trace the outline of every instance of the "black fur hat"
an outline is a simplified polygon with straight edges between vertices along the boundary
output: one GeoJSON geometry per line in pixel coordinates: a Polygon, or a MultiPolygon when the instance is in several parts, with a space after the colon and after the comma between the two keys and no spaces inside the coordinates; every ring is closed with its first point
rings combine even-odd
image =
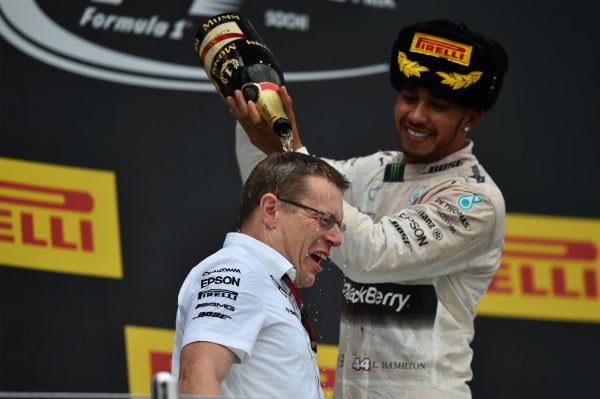
{"type": "Polygon", "coordinates": [[[393,46],[390,65],[390,76],[393,87],[399,90],[405,87],[425,87],[441,98],[466,107],[482,110],[488,110],[493,106],[502,87],[504,75],[508,68],[508,56],[502,45],[490,38],[469,30],[465,25],[446,20],[433,20],[412,25],[403,29],[399,34],[393,46]]]}

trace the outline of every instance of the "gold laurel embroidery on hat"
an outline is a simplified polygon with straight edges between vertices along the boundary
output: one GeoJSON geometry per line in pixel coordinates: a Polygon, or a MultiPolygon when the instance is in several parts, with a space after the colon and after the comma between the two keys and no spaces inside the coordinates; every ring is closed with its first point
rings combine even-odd
{"type": "Polygon", "coordinates": [[[403,28],[398,34],[390,53],[390,78],[392,86],[399,91],[407,87],[421,87],[432,91],[438,97],[464,107],[488,111],[495,103],[503,84],[504,75],[508,68],[508,57],[502,45],[490,38],[470,30],[462,23],[444,19],[419,22],[403,28]]]}
{"type": "Polygon", "coordinates": [[[462,88],[466,88],[477,82],[482,76],[482,71],[473,71],[468,74],[461,74],[454,72],[447,73],[440,71],[434,72],[443,79],[440,83],[442,84],[449,85],[453,90],[457,90],[462,88]]]}
{"type": "Polygon", "coordinates": [[[409,60],[407,56],[404,52],[400,51],[399,50],[397,58],[399,70],[408,78],[412,76],[420,77],[422,72],[427,72],[430,70],[425,66],[421,66],[418,62],[409,60]]]}

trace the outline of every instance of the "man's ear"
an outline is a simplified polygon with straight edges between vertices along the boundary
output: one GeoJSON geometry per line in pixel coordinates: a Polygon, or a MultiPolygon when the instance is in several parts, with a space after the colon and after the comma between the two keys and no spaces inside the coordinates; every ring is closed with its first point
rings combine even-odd
{"type": "Polygon", "coordinates": [[[262,221],[264,225],[268,228],[275,228],[277,225],[277,217],[278,205],[279,201],[275,195],[271,193],[265,193],[261,198],[259,204],[259,210],[262,221]]]}
{"type": "Polygon", "coordinates": [[[467,116],[466,121],[466,125],[469,129],[473,129],[478,123],[481,119],[485,113],[485,111],[481,110],[473,110],[475,109],[471,110],[467,116]]]}

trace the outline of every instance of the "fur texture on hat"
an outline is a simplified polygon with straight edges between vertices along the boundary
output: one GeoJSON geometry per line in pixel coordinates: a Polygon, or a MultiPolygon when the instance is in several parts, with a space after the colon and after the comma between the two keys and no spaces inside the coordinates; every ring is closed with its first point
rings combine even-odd
{"type": "Polygon", "coordinates": [[[429,89],[437,96],[448,101],[470,108],[486,111],[492,107],[496,100],[502,87],[504,75],[508,68],[508,57],[502,45],[490,38],[469,30],[465,25],[446,20],[433,20],[412,25],[403,29],[399,34],[393,46],[390,65],[390,75],[392,86],[398,90],[407,87],[423,87],[429,89]]]}

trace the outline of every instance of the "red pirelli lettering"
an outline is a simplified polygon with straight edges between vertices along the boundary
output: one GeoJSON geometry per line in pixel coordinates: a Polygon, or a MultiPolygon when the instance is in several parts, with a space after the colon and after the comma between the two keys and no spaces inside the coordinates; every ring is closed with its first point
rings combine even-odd
{"type": "Polygon", "coordinates": [[[77,245],[74,243],[70,243],[65,241],[63,231],[64,231],[63,224],[63,219],[58,217],[50,217],[50,227],[52,242],[52,246],[56,248],[69,249],[76,249],[77,245]]]}
{"type": "Polygon", "coordinates": [[[466,52],[466,48],[460,46],[445,42],[429,38],[423,37],[419,37],[416,43],[416,47],[424,49],[428,47],[431,48],[445,48],[449,50],[461,52],[463,53],[466,52]]]}
{"type": "Polygon", "coordinates": [[[526,297],[538,298],[551,297],[566,299],[574,299],[581,298],[589,300],[600,300],[598,289],[598,273],[600,266],[594,263],[598,261],[598,252],[596,244],[590,241],[567,239],[554,239],[534,237],[507,236],[505,240],[507,244],[503,252],[503,258],[500,266],[490,284],[488,291],[494,294],[507,295],[519,293],[526,297]]]}
{"type": "Polygon", "coordinates": [[[37,238],[35,235],[33,214],[24,212],[21,215],[22,243],[27,245],[42,246],[47,246],[47,241],[41,238],[37,238]]]}
{"type": "Polygon", "coordinates": [[[592,262],[598,258],[596,244],[590,241],[585,241],[565,239],[553,239],[511,236],[507,236],[505,239],[506,244],[532,245],[540,250],[535,250],[511,249],[509,245],[503,252],[503,257],[511,257],[546,260],[584,261],[592,262]]]}
{"type": "MultiPolygon", "coordinates": [[[[12,222],[8,221],[3,221],[0,219],[0,230],[12,230],[13,226],[12,222]]],[[[0,241],[10,242],[14,242],[14,236],[5,234],[0,231],[0,241]]],[[[0,209],[0,218],[8,217],[12,216],[12,212],[8,210],[0,209]]]]}
{"type": "Polygon", "coordinates": [[[27,210],[20,210],[0,209],[0,241],[15,243],[19,238],[22,244],[26,245],[74,251],[79,250],[90,252],[94,251],[93,225],[91,220],[82,218],[75,221],[69,213],[90,214],[94,208],[94,201],[92,196],[85,191],[64,189],[35,185],[18,183],[0,180],[0,204],[27,206],[27,210]],[[65,235],[65,225],[66,221],[70,226],[79,226],[78,243],[67,239],[65,235]],[[50,210],[68,212],[61,215],[46,215],[37,211],[50,210]],[[49,229],[41,232],[36,230],[36,220],[38,230],[44,225],[38,221],[45,218],[48,222],[49,229]],[[15,221],[3,221],[2,217],[10,217],[14,214],[15,221]],[[15,224],[20,226],[20,236],[15,230],[15,224]]]}
{"type": "Polygon", "coordinates": [[[588,298],[598,298],[598,290],[596,272],[595,270],[584,270],[584,290],[588,298]]]}
{"type": "Polygon", "coordinates": [[[92,197],[88,192],[34,185],[18,183],[0,180],[0,189],[5,188],[17,193],[23,193],[20,195],[9,194],[0,192],[0,202],[17,205],[22,205],[41,208],[57,209],[66,211],[83,212],[88,213],[92,211],[94,206],[94,202],[92,197]],[[46,195],[56,197],[57,201],[37,199],[30,198],[31,194],[36,195],[46,195]]]}
{"type": "Polygon", "coordinates": [[[153,375],[161,371],[165,371],[170,372],[171,370],[171,362],[172,354],[167,352],[150,351],[150,366],[151,374],[153,375]]]}
{"type": "Polygon", "coordinates": [[[321,385],[322,389],[332,389],[334,388],[335,380],[335,368],[328,368],[320,367],[319,370],[320,371],[320,375],[321,385]]]}
{"type": "Polygon", "coordinates": [[[468,61],[470,47],[467,47],[458,43],[449,42],[416,34],[413,40],[413,43],[411,47],[411,51],[419,52],[434,56],[443,57],[452,62],[456,62],[463,65],[468,65],[469,59],[468,61]]]}
{"type": "Polygon", "coordinates": [[[512,295],[518,292],[527,297],[553,297],[567,299],[573,299],[582,298],[590,300],[600,300],[598,292],[598,274],[595,269],[583,268],[580,274],[574,274],[567,278],[566,266],[555,265],[548,269],[542,267],[536,270],[535,264],[527,263],[509,263],[503,262],[488,287],[488,292],[499,295],[512,295]],[[550,281],[545,286],[541,281],[550,281]],[[515,270],[516,274],[511,274],[511,270],[515,270]]]}
{"type": "Polygon", "coordinates": [[[557,297],[576,298],[580,296],[580,292],[570,289],[567,286],[566,278],[565,273],[565,268],[555,267],[551,269],[552,282],[553,280],[554,293],[557,297]]]}
{"type": "Polygon", "coordinates": [[[523,294],[531,296],[547,296],[549,290],[538,287],[537,288],[535,284],[534,271],[534,266],[527,264],[520,266],[520,271],[522,286],[522,290],[523,294]]]}

